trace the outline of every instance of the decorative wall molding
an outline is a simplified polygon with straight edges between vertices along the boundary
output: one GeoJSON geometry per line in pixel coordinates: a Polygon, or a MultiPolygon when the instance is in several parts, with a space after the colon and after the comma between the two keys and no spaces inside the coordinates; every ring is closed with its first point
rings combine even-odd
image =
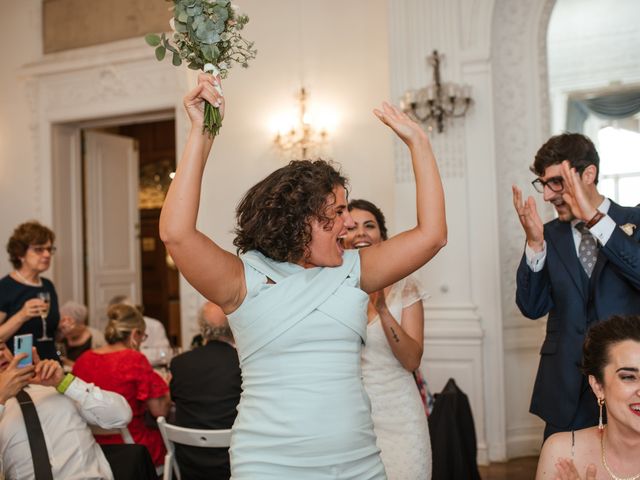
{"type": "MultiPolygon", "coordinates": [[[[444,80],[460,83],[460,70],[457,59],[459,48],[456,34],[459,30],[460,15],[457,5],[452,2],[413,0],[389,0],[390,32],[390,45],[391,87],[391,99],[397,103],[406,90],[419,88],[432,83],[432,70],[426,59],[434,48],[445,54],[441,69],[444,80]]],[[[431,133],[430,137],[434,150],[438,155],[440,172],[443,178],[463,178],[465,173],[466,146],[463,140],[465,135],[465,118],[452,120],[447,124],[444,134],[431,133]]],[[[403,144],[396,140],[395,145],[395,162],[396,180],[397,184],[413,182],[413,178],[409,154],[403,144]]]]}
{"type": "MultiPolygon", "coordinates": [[[[550,123],[546,52],[546,30],[555,0],[539,0],[528,2],[516,0],[495,0],[492,34],[494,129],[496,152],[500,253],[505,373],[505,394],[507,401],[507,418],[506,439],[508,457],[533,453],[539,451],[541,435],[540,420],[528,413],[529,399],[537,366],[538,350],[544,331],[544,324],[530,322],[521,315],[515,303],[515,273],[524,249],[524,233],[513,210],[511,184],[518,184],[526,196],[536,194],[529,186],[532,176],[528,169],[538,148],[549,135],[550,123]]],[[[538,201],[539,210],[546,219],[552,218],[551,209],[538,201]]]]}
{"type": "MultiPolygon", "coordinates": [[[[493,1],[389,0],[391,88],[393,98],[399,98],[407,89],[420,87],[431,82],[431,72],[424,59],[435,47],[446,56],[441,70],[444,80],[471,85],[474,104],[464,117],[448,124],[444,134],[431,133],[430,137],[445,186],[450,240],[445,250],[420,271],[420,276],[435,296],[425,307],[425,368],[437,392],[449,376],[455,376],[462,388],[472,397],[480,462],[505,458],[501,323],[497,225],[497,212],[494,201],[496,176],[493,153],[491,88],[490,37],[493,1]],[[457,355],[457,363],[450,356],[452,351],[457,355]],[[449,298],[454,304],[443,304],[449,298]]],[[[396,215],[399,228],[413,224],[415,217],[412,194],[413,177],[409,157],[404,146],[396,142],[396,215]]]]}
{"type": "MultiPolygon", "coordinates": [[[[36,159],[40,157],[39,142],[37,141],[40,133],[39,129],[38,114],[38,104],[39,102],[37,84],[33,79],[25,78],[23,81],[29,110],[30,120],[28,127],[29,131],[29,137],[28,142],[32,145],[34,158],[36,159]]],[[[34,170],[32,177],[33,181],[31,190],[33,197],[33,202],[37,218],[44,218],[43,205],[41,192],[43,191],[43,178],[45,178],[40,170],[40,165],[36,162],[32,162],[34,170]]]]}

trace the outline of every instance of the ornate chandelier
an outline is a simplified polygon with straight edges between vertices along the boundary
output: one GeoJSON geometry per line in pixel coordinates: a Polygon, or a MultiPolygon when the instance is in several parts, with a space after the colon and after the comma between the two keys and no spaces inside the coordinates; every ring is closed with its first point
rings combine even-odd
{"type": "Polygon", "coordinates": [[[427,59],[433,70],[433,83],[418,90],[408,90],[404,95],[400,103],[401,109],[411,117],[425,126],[431,131],[436,127],[439,134],[443,132],[446,119],[461,117],[465,115],[472,101],[470,97],[470,86],[460,86],[452,82],[442,83],[440,75],[440,66],[443,56],[435,50],[427,59]]]}
{"type": "Polygon", "coordinates": [[[297,118],[290,124],[281,126],[275,138],[275,143],[283,153],[290,159],[306,159],[315,158],[321,156],[326,145],[328,137],[328,132],[324,126],[314,125],[313,118],[307,111],[307,104],[308,94],[303,86],[298,93],[298,111],[297,118]]]}

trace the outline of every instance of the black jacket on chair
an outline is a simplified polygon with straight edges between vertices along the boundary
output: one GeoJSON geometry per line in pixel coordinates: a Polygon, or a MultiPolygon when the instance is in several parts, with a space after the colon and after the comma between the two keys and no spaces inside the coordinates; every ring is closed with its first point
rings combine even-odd
{"type": "Polygon", "coordinates": [[[477,467],[477,447],[475,429],[470,405],[466,394],[460,390],[452,377],[447,383],[441,393],[436,395],[433,411],[428,419],[432,451],[432,480],[481,480],[477,467]]]}

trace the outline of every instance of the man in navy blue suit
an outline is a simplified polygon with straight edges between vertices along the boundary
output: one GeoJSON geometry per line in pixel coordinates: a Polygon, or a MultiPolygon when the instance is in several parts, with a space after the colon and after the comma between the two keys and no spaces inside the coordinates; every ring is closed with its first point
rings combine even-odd
{"type": "Polygon", "coordinates": [[[636,227],[640,224],[640,208],[620,206],[598,193],[599,156],[592,142],[581,134],[563,134],[550,138],[538,151],[531,169],[538,177],[532,184],[556,210],[558,218],[543,225],[537,212],[535,200],[532,196],[523,201],[521,190],[513,186],[514,205],[526,235],[525,250],[517,272],[516,303],[524,316],[535,320],[549,313],[545,339],[540,351],[540,361],[529,411],[546,421],[544,439],[555,432],[575,430],[597,425],[599,412],[597,401],[581,371],[582,344],[588,327],[615,314],[640,314],[640,233],[636,227]]]}

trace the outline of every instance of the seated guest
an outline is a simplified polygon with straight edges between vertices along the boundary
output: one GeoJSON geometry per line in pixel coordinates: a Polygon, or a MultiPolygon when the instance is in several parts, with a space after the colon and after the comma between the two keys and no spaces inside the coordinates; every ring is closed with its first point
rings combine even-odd
{"type": "Polygon", "coordinates": [[[72,367],[75,361],[81,354],[88,350],[98,348],[102,346],[106,343],[104,336],[100,331],[87,325],[87,317],[88,311],[86,306],[73,301],[67,301],[60,309],[60,318],[59,331],[63,336],[61,340],[64,348],[62,360],[65,365],[72,367]]]}
{"type": "MultiPolygon", "coordinates": [[[[146,357],[139,352],[140,345],[145,336],[145,323],[138,309],[129,305],[115,304],[108,309],[108,323],[105,330],[106,345],[97,349],[87,351],[78,358],[73,368],[73,373],[99,386],[104,389],[120,393],[128,402],[133,412],[133,418],[128,428],[135,442],[147,446],[155,465],[163,465],[165,449],[159,430],[147,426],[144,421],[145,413],[149,412],[153,417],[165,416],[169,410],[170,402],[167,384],[153,369],[146,357]]],[[[120,435],[101,435],[98,441],[106,444],[123,442],[120,435]]]]}
{"type": "MultiPolygon", "coordinates": [[[[171,396],[176,406],[176,424],[187,428],[220,429],[231,428],[237,413],[236,409],[241,393],[241,375],[237,353],[233,345],[233,336],[226,317],[220,307],[208,301],[203,305],[198,319],[204,345],[174,358],[170,367],[172,376],[170,383],[171,396]]],[[[192,480],[219,479],[229,479],[230,473],[228,449],[207,449],[176,444],[176,458],[182,477],[192,480]]]]}
{"type": "MultiPolygon", "coordinates": [[[[25,354],[14,357],[4,343],[0,343],[0,451],[3,459],[5,479],[35,480],[33,457],[29,440],[34,438],[31,431],[28,436],[22,409],[29,408],[20,405],[16,395],[28,394],[35,408],[46,447],[53,479],[82,479],[114,479],[112,471],[101,449],[95,441],[87,423],[107,429],[124,427],[131,420],[131,410],[125,399],[116,393],[105,391],[70,374],[65,375],[60,364],[54,360],[39,360],[34,348],[34,366],[17,367],[18,362],[25,354]]],[[[21,398],[20,403],[26,402],[21,398]]]]}
{"type": "MultiPolygon", "coordinates": [[[[168,366],[170,360],[169,356],[171,352],[171,347],[164,326],[159,320],[142,315],[146,326],[146,337],[143,341],[140,350],[147,358],[152,366],[168,366]]],[[[117,304],[124,304],[136,307],[143,315],[143,307],[134,304],[130,297],[123,295],[119,295],[112,298],[109,303],[109,306],[117,304]]]]}
{"type": "Polygon", "coordinates": [[[588,380],[600,411],[599,426],[568,432],[557,433],[548,438],[543,446],[538,465],[536,480],[551,479],[640,478],[640,377],[640,316],[616,316],[595,325],[588,331],[583,347],[582,369],[588,380]],[[606,406],[606,425],[603,421],[603,410],[606,406]]]}

